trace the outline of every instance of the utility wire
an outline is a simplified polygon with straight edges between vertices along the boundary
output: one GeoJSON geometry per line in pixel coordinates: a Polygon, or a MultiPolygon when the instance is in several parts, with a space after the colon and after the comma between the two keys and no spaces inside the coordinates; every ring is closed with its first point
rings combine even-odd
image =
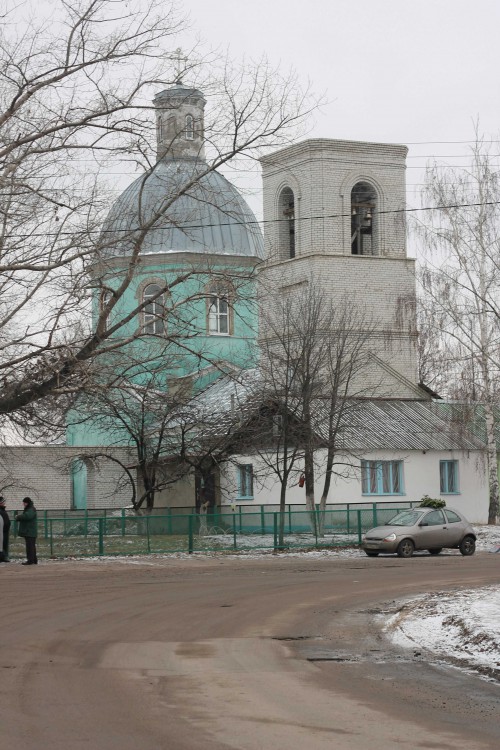
{"type": "MultiPolygon", "coordinates": [[[[158,228],[188,230],[213,228],[227,226],[243,226],[277,224],[290,222],[290,217],[283,218],[260,220],[256,219],[243,221],[235,219],[227,222],[218,222],[214,224],[183,224],[176,222],[170,226],[152,227],[147,231],[153,231],[158,228]]],[[[375,215],[401,214],[425,211],[435,211],[476,207],[500,205],[500,200],[473,203],[453,204],[441,206],[430,206],[415,208],[406,208],[375,211],[375,215]]],[[[87,232],[76,230],[72,232],[68,231],[24,234],[14,234],[9,236],[21,239],[35,237],[60,236],[67,236],[87,234],[87,232]]],[[[325,214],[295,217],[293,221],[310,221],[350,217],[352,213],[325,214]]],[[[119,229],[108,229],[90,230],[88,234],[102,235],[107,234],[116,235],[123,233],[128,235],[142,230],[140,226],[135,228],[119,229]]],[[[168,213],[164,217],[168,222],[168,213]]]]}

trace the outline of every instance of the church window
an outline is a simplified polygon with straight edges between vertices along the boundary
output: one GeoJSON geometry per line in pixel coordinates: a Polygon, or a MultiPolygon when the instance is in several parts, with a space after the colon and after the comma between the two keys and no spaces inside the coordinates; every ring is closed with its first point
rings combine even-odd
{"type": "Polygon", "coordinates": [[[295,200],[293,191],[287,187],[281,191],[279,202],[279,233],[281,254],[283,258],[294,258],[296,246],[295,243],[295,200]]]}
{"type": "Polygon", "coordinates": [[[230,306],[227,296],[216,294],[209,296],[208,316],[208,329],[210,334],[219,334],[228,335],[230,332],[230,306]]]}
{"type": "Polygon", "coordinates": [[[163,129],[162,118],[160,114],[157,119],[157,127],[158,141],[161,142],[163,141],[163,129]]]}
{"type": "Polygon", "coordinates": [[[188,114],[185,119],[185,136],[187,140],[194,140],[194,120],[193,116],[188,114]]]}
{"type": "Polygon", "coordinates": [[[144,288],[143,297],[143,302],[147,304],[143,309],[143,329],[146,334],[152,334],[161,335],[165,333],[165,307],[164,296],[160,294],[161,290],[160,286],[156,284],[150,284],[144,288]]]}
{"type": "MultiPolygon", "coordinates": [[[[109,289],[102,289],[100,293],[99,302],[99,316],[102,316],[104,314],[107,307],[111,301],[113,296],[113,292],[109,289]]],[[[102,322],[103,328],[105,332],[109,329],[109,319],[110,313],[108,312],[106,316],[102,322]]]]}
{"type": "Polygon", "coordinates": [[[376,208],[376,194],[374,189],[369,183],[363,182],[358,182],[351,191],[351,253],[354,255],[376,255],[375,236],[376,208]]]}

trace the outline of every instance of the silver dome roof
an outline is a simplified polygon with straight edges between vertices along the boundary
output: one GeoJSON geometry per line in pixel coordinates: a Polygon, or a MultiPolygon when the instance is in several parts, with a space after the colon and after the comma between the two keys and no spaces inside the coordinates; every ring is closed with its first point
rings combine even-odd
{"type": "Polygon", "coordinates": [[[141,254],[152,254],[184,251],[205,254],[213,253],[260,258],[264,257],[262,233],[253,213],[234,186],[215,170],[198,178],[208,167],[207,163],[199,159],[161,159],[150,173],[135,180],[121,195],[114,204],[104,224],[101,240],[104,246],[104,254],[109,257],[130,254],[141,230],[147,230],[141,248],[141,254]]]}

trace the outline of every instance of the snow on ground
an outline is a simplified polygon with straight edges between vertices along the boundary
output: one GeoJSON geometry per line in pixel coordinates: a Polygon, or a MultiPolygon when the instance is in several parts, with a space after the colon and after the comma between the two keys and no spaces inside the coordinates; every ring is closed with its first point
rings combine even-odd
{"type": "Polygon", "coordinates": [[[448,661],[458,667],[474,671],[500,682],[500,586],[490,586],[485,588],[451,592],[435,592],[406,602],[386,625],[386,632],[394,643],[405,648],[411,648],[417,656],[422,652],[435,658],[448,661]]]}
{"type": "MultiPolygon", "coordinates": [[[[437,660],[443,660],[460,668],[476,672],[495,681],[500,681],[500,585],[475,589],[447,592],[437,592],[424,595],[403,603],[396,614],[386,623],[385,632],[396,645],[413,650],[416,655],[424,652],[437,660]]],[[[500,566],[500,527],[477,526],[475,530],[477,537],[477,550],[498,553],[500,566]]]]}

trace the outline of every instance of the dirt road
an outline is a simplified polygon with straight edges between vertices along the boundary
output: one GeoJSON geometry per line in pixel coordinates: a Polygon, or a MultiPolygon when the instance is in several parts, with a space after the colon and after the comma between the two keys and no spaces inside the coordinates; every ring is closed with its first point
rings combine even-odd
{"type": "Polygon", "coordinates": [[[500,686],[434,663],[423,653],[394,653],[380,632],[376,614],[392,610],[395,600],[425,592],[490,584],[499,580],[500,556],[483,553],[470,558],[444,554],[439,558],[423,556],[408,560],[356,557],[339,559],[273,558],[156,559],[139,562],[48,562],[32,568],[13,564],[0,566],[0,734],[2,747],[18,750],[229,750],[324,750],[439,748],[478,750],[500,747],[500,686]]]}

